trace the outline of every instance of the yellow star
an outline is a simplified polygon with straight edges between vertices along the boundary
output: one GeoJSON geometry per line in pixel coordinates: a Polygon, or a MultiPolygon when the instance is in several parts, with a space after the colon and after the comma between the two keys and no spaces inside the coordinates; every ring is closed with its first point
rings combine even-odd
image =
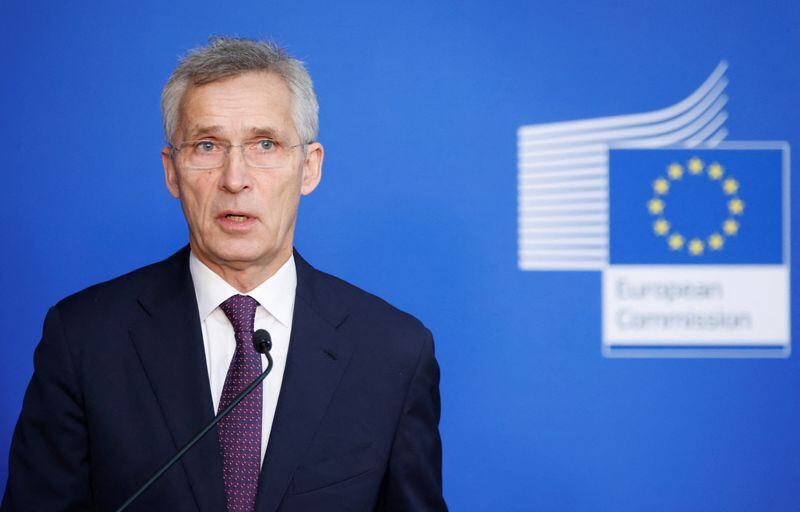
{"type": "Polygon", "coordinates": [[[683,175],[683,169],[681,165],[676,163],[674,163],[668,166],[668,174],[670,179],[675,180],[681,179],[683,175]]]}
{"type": "Polygon", "coordinates": [[[684,243],[684,239],[682,235],[678,233],[674,233],[668,237],[668,244],[671,250],[679,250],[683,247],[684,243]]]}
{"type": "Polygon", "coordinates": [[[662,178],[657,178],[653,183],[653,189],[657,194],[664,195],[668,192],[669,188],[669,183],[666,179],[662,178]]]}
{"type": "Polygon", "coordinates": [[[688,245],[688,249],[689,253],[693,256],[698,256],[703,254],[704,248],[704,244],[699,238],[695,238],[690,241],[688,245]]]}
{"type": "Polygon", "coordinates": [[[703,169],[703,161],[696,157],[691,158],[688,163],[688,168],[691,174],[696,175],[700,174],[703,169]]]}
{"type": "Polygon", "coordinates": [[[744,208],[744,202],[740,199],[736,198],[729,201],[728,204],[728,209],[731,214],[736,215],[742,215],[744,208]]]}
{"type": "Polygon", "coordinates": [[[736,220],[732,219],[728,219],[723,222],[722,228],[726,235],[730,236],[737,235],[739,228],[739,224],[736,220]]]}
{"type": "Polygon", "coordinates": [[[711,179],[716,180],[720,180],[724,173],[724,167],[719,164],[715,162],[709,166],[708,170],[708,174],[711,179]]]}
{"type": "Polygon", "coordinates": [[[708,239],[708,246],[713,250],[721,250],[724,244],[724,237],[718,233],[713,233],[708,239]]]}
{"type": "Polygon", "coordinates": [[[738,192],[739,188],[739,183],[736,179],[732,178],[728,178],[723,181],[723,191],[728,195],[732,195],[738,192]]]}
{"type": "Polygon", "coordinates": [[[660,236],[666,235],[669,231],[670,226],[669,222],[662,218],[660,218],[653,223],[653,229],[656,234],[660,236]]]}
{"type": "Polygon", "coordinates": [[[664,210],[665,206],[664,202],[660,199],[651,199],[648,203],[648,208],[649,212],[653,215],[660,215],[664,210]]]}

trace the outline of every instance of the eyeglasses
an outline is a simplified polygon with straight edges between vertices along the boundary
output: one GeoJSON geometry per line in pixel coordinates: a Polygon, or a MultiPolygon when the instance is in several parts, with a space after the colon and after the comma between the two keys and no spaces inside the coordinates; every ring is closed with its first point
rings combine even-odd
{"type": "Polygon", "coordinates": [[[263,138],[236,145],[224,141],[208,139],[185,141],[176,145],[168,144],[173,151],[173,158],[177,152],[179,165],[188,169],[197,170],[215,169],[225,165],[231,148],[241,148],[245,162],[248,166],[267,169],[284,167],[290,159],[291,151],[295,148],[308,145],[310,143],[302,143],[288,146],[271,139],[263,138]]]}

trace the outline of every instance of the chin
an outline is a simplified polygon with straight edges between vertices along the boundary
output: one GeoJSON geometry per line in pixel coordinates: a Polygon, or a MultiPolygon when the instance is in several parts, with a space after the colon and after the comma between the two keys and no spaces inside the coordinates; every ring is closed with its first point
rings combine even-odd
{"type": "Polygon", "coordinates": [[[199,249],[211,260],[219,264],[223,264],[237,262],[248,262],[257,260],[264,257],[265,253],[265,248],[252,241],[238,239],[224,239],[224,238],[208,244],[204,247],[199,249]]]}
{"type": "Polygon", "coordinates": [[[235,262],[248,263],[265,259],[265,254],[263,251],[247,250],[238,250],[229,248],[228,248],[215,252],[220,263],[237,263],[235,262]]]}

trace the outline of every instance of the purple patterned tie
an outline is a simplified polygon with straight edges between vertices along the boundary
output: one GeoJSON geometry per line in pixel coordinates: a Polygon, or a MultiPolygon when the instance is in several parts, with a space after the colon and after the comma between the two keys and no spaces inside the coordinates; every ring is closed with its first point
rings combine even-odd
{"type": "MultiPolygon", "coordinates": [[[[262,420],[262,387],[260,384],[218,424],[219,435],[223,465],[223,476],[226,495],[228,512],[253,512],[260,468],[262,420]]],[[[255,313],[258,302],[250,296],[234,295],[220,305],[234,328],[236,349],[225,380],[219,405],[219,411],[225,407],[261,373],[261,355],[255,351],[252,343],[255,313]]]]}

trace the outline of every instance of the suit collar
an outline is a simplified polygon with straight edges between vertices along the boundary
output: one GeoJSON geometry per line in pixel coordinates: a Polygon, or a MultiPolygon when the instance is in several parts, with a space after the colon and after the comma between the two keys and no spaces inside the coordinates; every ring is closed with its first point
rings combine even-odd
{"type": "MultiPolygon", "coordinates": [[[[202,340],[202,336],[194,290],[188,264],[189,250],[185,247],[162,263],[149,269],[153,274],[148,281],[149,287],[140,294],[138,301],[143,310],[140,320],[130,327],[130,336],[159,405],[165,422],[172,436],[174,452],[184,445],[201,427],[212,419],[214,414],[202,340]]],[[[222,466],[217,435],[209,432],[179,463],[187,477],[199,510],[207,512],[214,512],[225,509],[224,487],[222,481],[222,466]]]]}
{"type": "Polygon", "coordinates": [[[298,281],[297,286],[297,297],[305,301],[312,310],[335,329],[347,318],[347,309],[333,290],[324,281],[324,277],[331,277],[313,268],[295,249],[294,254],[296,265],[298,281]]]}
{"type": "Polygon", "coordinates": [[[257,512],[273,512],[278,508],[301,458],[311,443],[335,390],[349,362],[353,348],[352,339],[343,335],[338,329],[347,319],[347,311],[340,298],[328,285],[324,274],[317,271],[295,252],[298,281],[289,351],[280,395],[260,479],[256,508],[257,512]]]}

